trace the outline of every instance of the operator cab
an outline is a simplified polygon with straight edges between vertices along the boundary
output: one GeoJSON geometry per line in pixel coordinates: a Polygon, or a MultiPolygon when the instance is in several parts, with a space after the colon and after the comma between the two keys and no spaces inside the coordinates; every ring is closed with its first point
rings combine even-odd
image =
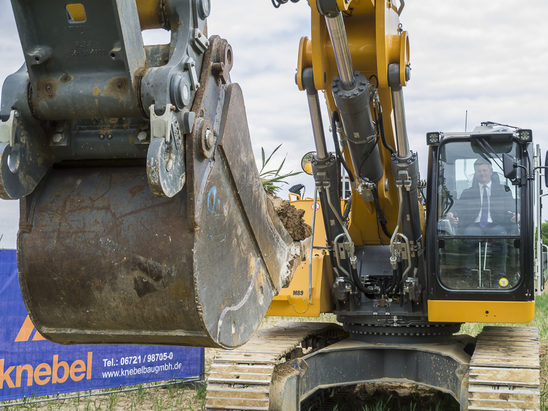
{"type": "Polygon", "coordinates": [[[504,300],[531,301],[534,297],[533,232],[533,185],[528,177],[532,177],[531,130],[513,130],[488,127],[482,127],[470,133],[429,133],[427,138],[430,147],[429,166],[427,245],[430,299],[441,300],[504,300]],[[518,171],[513,179],[504,176],[503,155],[514,159],[518,171]]]}

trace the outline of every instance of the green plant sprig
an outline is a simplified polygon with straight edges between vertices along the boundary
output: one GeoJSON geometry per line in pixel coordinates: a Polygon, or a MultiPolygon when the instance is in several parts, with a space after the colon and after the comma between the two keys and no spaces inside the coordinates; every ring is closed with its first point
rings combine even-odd
{"type": "Polygon", "coordinates": [[[291,171],[287,173],[281,173],[286,160],[286,156],[277,168],[266,170],[265,169],[271,160],[273,156],[280,148],[283,144],[279,144],[268,156],[265,155],[265,151],[263,147],[261,147],[261,168],[259,171],[259,176],[265,190],[269,194],[276,194],[281,188],[281,184],[289,184],[285,179],[289,177],[301,174],[301,172],[295,172],[291,171]]]}

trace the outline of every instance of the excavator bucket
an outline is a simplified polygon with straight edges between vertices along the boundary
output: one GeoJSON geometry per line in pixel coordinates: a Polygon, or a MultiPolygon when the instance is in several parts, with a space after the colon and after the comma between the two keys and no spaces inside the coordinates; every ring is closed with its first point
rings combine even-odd
{"type": "MultiPolygon", "coordinates": [[[[301,244],[294,242],[279,220],[262,187],[252,152],[242,92],[238,85],[226,82],[229,68],[214,65],[231,54],[228,44],[218,37],[211,37],[201,65],[200,86],[190,111],[196,116],[181,116],[171,126],[193,120],[188,132],[181,140],[184,147],[184,184],[179,193],[172,196],[157,196],[149,187],[152,181],[159,181],[158,187],[170,188],[174,182],[153,173],[166,170],[148,167],[151,160],[150,150],[146,168],[143,160],[68,162],[55,163],[33,191],[21,200],[20,227],[18,239],[18,266],[23,297],[33,323],[42,335],[56,343],[125,343],[236,347],[246,342],[258,327],[272,299],[290,279],[294,265],[300,262],[301,244]]],[[[167,159],[164,169],[170,170],[168,152],[167,159]]]]}

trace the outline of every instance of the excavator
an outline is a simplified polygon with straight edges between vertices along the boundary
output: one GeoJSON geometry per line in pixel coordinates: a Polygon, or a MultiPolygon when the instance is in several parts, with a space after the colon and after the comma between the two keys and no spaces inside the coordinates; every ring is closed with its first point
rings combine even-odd
{"type": "MultiPolygon", "coordinates": [[[[301,39],[295,81],[308,101],[315,151],[303,156],[303,169],[314,175],[315,193],[313,200],[292,193],[292,201],[312,227],[312,235],[307,241],[294,241],[279,218],[260,181],[252,151],[242,89],[230,79],[234,51],[227,40],[206,32],[211,0],[11,0],[25,61],[3,84],[0,113],[0,198],[21,201],[17,246],[20,286],[31,320],[42,336],[61,344],[108,343],[189,345],[220,348],[209,376],[207,407],[211,409],[309,409],[321,390],[364,382],[409,381],[453,395],[463,409],[539,409],[538,331],[532,327],[486,326],[477,337],[456,334],[462,323],[527,323],[534,317],[534,298],[544,287],[539,251],[535,252],[534,203],[541,175],[540,150],[533,147],[531,130],[486,122],[471,132],[428,132],[428,181],[420,180],[417,153],[411,150],[407,134],[403,90],[410,79],[410,40],[399,19],[405,7],[404,0],[309,0],[311,35],[301,39]],[[298,322],[257,331],[265,315],[314,317],[322,313],[335,313],[338,324],[298,322]],[[170,44],[143,45],[142,30],[161,29],[171,31],[170,44]],[[325,136],[319,92],[325,95],[331,136],[325,136]],[[479,197],[479,185],[488,175],[491,197],[479,197]],[[478,192],[477,211],[471,197],[478,192]],[[328,149],[327,139],[332,138],[334,151],[328,149]]],[[[290,7],[289,0],[272,0],[274,7],[290,7]]]]}

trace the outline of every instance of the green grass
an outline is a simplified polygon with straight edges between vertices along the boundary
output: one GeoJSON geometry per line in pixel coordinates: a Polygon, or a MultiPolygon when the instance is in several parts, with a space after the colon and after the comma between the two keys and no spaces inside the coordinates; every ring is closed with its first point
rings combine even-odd
{"type": "Polygon", "coordinates": [[[548,375],[548,362],[546,356],[541,356],[540,364],[541,374],[540,400],[542,410],[548,410],[548,384],[546,380],[548,375]]]}
{"type": "Polygon", "coordinates": [[[542,295],[537,297],[535,301],[535,317],[532,322],[527,325],[535,326],[538,328],[540,341],[546,343],[548,342],[548,294],[546,293],[542,295]]]}
{"type": "Polygon", "coordinates": [[[535,316],[532,322],[521,324],[507,324],[499,323],[495,324],[469,323],[463,324],[459,333],[474,336],[478,335],[486,325],[505,326],[529,326],[538,327],[540,343],[548,343],[548,294],[544,294],[535,298],[535,316]]]}
{"type": "MultiPolygon", "coordinates": [[[[535,305],[535,319],[529,324],[537,327],[539,331],[539,336],[541,343],[548,344],[548,294],[544,292],[544,294],[536,298],[535,305]]],[[[548,359],[544,356],[542,354],[547,352],[541,348],[541,361],[540,365],[541,373],[541,410],[545,411],[548,410],[548,359]]]]}
{"type": "Polygon", "coordinates": [[[142,385],[135,386],[133,391],[107,393],[116,389],[108,389],[104,395],[90,397],[88,391],[75,394],[75,398],[65,398],[54,396],[40,398],[53,401],[34,403],[35,398],[27,398],[22,405],[8,406],[4,410],[35,410],[39,411],[46,410],[56,411],[64,410],[99,411],[124,410],[156,410],[160,411],[167,410],[201,410],[205,408],[205,384],[178,384],[161,387],[148,388],[142,385]]]}

